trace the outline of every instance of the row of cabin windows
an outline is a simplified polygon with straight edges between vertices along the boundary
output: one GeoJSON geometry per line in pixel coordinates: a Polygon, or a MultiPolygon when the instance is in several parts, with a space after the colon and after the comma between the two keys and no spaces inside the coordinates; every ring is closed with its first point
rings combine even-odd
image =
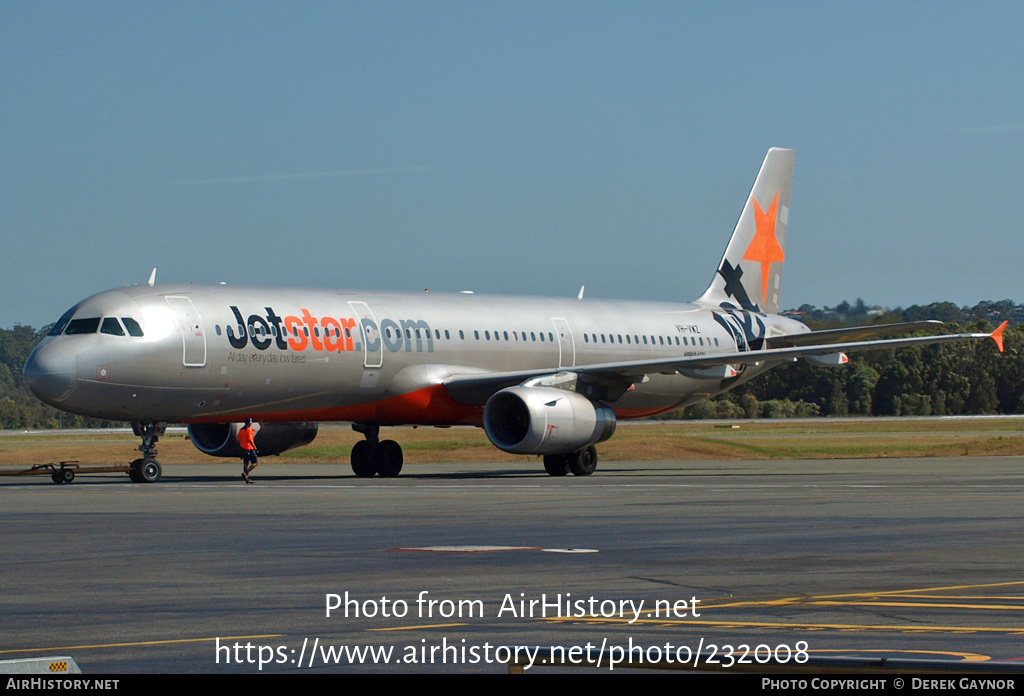
{"type": "MultiPolygon", "coordinates": [[[[691,337],[640,335],[583,333],[584,343],[617,344],[695,346],[719,346],[718,338],[691,337]]],[[[474,330],[473,334],[476,340],[482,340],[528,341],[555,342],[553,332],[530,332],[527,339],[527,332],[507,331],[474,330]]],[[[277,337],[277,326],[266,327],[252,325],[248,327],[248,335],[253,338],[270,336],[277,337]]],[[[415,339],[429,338],[429,334],[423,335],[420,328],[405,328],[404,332],[406,339],[415,339]]],[[[281,336],[300,335],[310,336],[309,327],[303,327],[297,332],[291,332],[282,327],[281,336]]],[[[341,338],[342,330],[336,327],[324,329],[323,336],[341,338]]],[[[386,326],[385,335],[390,340],[398,337],[398,331],[386,326]]],[[[346,326],[343,331],[346,339],[352,339],[352,330],[346,326]]],[[[313,328],[313,336],[321,337],[320,326],[313,328]]],[[[434,329],[434,335],[437,340],[441,339],[442,330],[434,329]]],[[[445,340],[451,340],[451,333],[447,329],[443,331],[445,340]]],[[[459,340],[465,340],[464,330],[458,330],[459,340]]],[[[245,328],[240,326],[236,328],[240,335],[245,332],[245,328]]],[[[221,328],[219,324],[215,328],[217,336],[221,335],[221,328]]],[[[429,332],[429,328],[422,331],[429,332]]]]}
{"type": "MultiPolygon", "coordinates": [[[[639,345],[642,341],[643,345],[673,345],[673,338],[675,346],[712,346],[719,346],[718,338],[707,338],[705,342],[704,337],[690,337],[682,336],[681,341],[679,336],[660,336],[651,335],[649,342],[647,335],[640,336],[636,335],[631,336],[626,333],[625,344],[635,344],[639,345]]],[[[616,337],[619,344],[623,343],[623,336],[619,334],[608,334],[606,339],[606,335],[602,333],[599,338],[601,343],[616,343],[616,337]]],[[[588,334],[583,334],[585,343],[598,343],[598,334],[588,334]]]]}
{"type": "MultiPolygon", "coordinates": [[[[247,333],[251,338],[271,336],[278,337],[277,326],[270,326],[269,330],[264,326],[249,325],[247,333]]],[[[508,331],[501,332],[493,331],[493,340],[511,340],[515,341],[526,340],[526,332],[511,332],[511,339],[508,331]]],[[[322,335],[337,338],[341,338],[341,331],[338,327],[330,328],[325,328],[321,335],[320,327],[314,326],[312,334],[318,338],[322,335]]],[[[424,335],[429,329],[411,328],[405,328],[404,333],[406,338],[429,338],[429,334],[424,335]]],[[[295,332],[290,332],[287,328],[281,327],[281,337],[303,335],[309,338],[310,332],[308,327],[303,327],[295,332]]],[[[388,339],[398,338],[398,331],[386,326],[385,334],[388,339]]],[[[540,332],[539,340],[554,342],[553,333],[549,332],[545,336],[544,332],[540,332]]],[[[483,333],[485,340],[492,340],[492,332],[486,329],[483,333]]],[[[347,339],[352,339],[352,330],[347,327],[343,330],[347,339]]],[[[452,334],[446,328],[443,332],[445,340],[451,340],[452,334]]],[[[537,332],[530,332],[530,340],[536,342],[539,338],[537,332]]],[[[441,339],[442,330],[434,329],[434,336],[437,340],[441,339]]],[[[465,340],[465,334],[464,330],[458,330],[459,340],[465,340]]],[[[222,335],[221,325],[215,325],[215,331],[218,336],[222,335]]],[[[239,326],[235,329],[239,334],[246,333],[245,327],[239,326]]],[[[475,340],[481,340],[481,331],[474,331],[475,340]]]]}
{"type": "MultiPolygon", "coordinates": [[[[103,317],[73,319],[62,326],[59,321],[49,335],[69,335],[101,333],[108,335],[142,337],[144,333],[138,322],[130,317],[103,317]]],[[[717,338],[708,338],[706,343],[703,337],[656,336],[612,334],[584,333],[584,343],[620,344],[669,345],[688,346],[720,345],[717,338]]],[[[527,332],[494,331],[484,330],[483,340],[527,341],[527,332]]],[[[249,337],[277,336],[277,327],[248,326],[249,337]]],[[[553,332],[531,332],[529,334],[529,341],[554,342],[553,332]]],[[[419,328],[405,328],[405,338],[426,338],[419,328]]],[[[336,327],[323,330],[323,335],[341,339],[342,329],[336,327]]],[[[398,338],[398,333],[390,327],[386,327],[385,332],[388,339],[398,338]]],[[[347,339],[352,339],[352,330],[346,327],[343,332],[347,339]]],[[[440,341],[442,330],[434,329],[435,338],[440,341]]],[[[448,329],[443,331],[445,340],[452,340],[448,329]]],[[[287,338],[291,333],[283,327],[280,334],[287,338]]],[[[475,329],[474,338],[481,341],[481,332],[475,329]]],[[[320,327],[314,327],[313,334],[320,338],[320,327]]],[[[300,333],[309,336],[309,327],[303,327],[300,333]]],[[[459,329],[459,340],[465,340],[465,332],[459,329]]],[[[217,336],[221,335],[221,325],[215,325],[217,336]]],[[[237,327],[241,334],[243,327],[237,327]]]]}
{"type": "MultiPolygon", "coordinates": [[[[72,319],[73,310],[64,315],[50,332],[50,336],[101,333],[108,335],[142,337],[144,333],[138,322],[132,317],[99,317],[72,319]]],[[[601,344],[660,345],[704,346],[719,345],[718,338],[691,337],[643,335],[615,334],[583,333],[584,342],[597,344],[599,335],[601,344]]],[[[483,330],[483,340],[527,341],[527,332],[507,331],[497,331],[483,330]]],[[[247,332],[251,338],[270,336],[277,337],[278,332],[276,324],[269,327],[250,325],[247,332]]],[[[528,339],[533,342],[554,342],[553,332],[531,332],[528,339]]],[[[425,337],[419,328],[406,328],[404,332],[407,339],[429,338],[429,332],[425,337]]],[[[342,329],[338,327],[324,329],[323,335],[341,339],[342,329]]],[[[388,339],[398,338],[398,332],[387,326],[384,333],[388,339]]],[[[352,330],[347,327],[343,329],[346,340],[352,338],[352,330]]],[[[313,327],[313,336],[321,337],[320,327],[313,327]]],[[[310,333],[308,327],[302,327],[300,333],[308,337],[310,333]]],[[[282,326],[281,337],[288,337],[291,333],[282,326]]],[[[473,330],[475,340],[481,340],[481,331],[473,330]]],[[[443,331],[445,340],[452,340],[448,329],[443,331]]],[[[214,327],[218,337],[223,333],[219,324],[214,327]]],[[[435,338],[441,340],[441,330],[434,329],[435,338]]],[[[459,340],[465,340],[464,330],[458,330],[459,340]]],[[[245,327],[237,326],[239,335],[246,332],[245,327]]]]}
{"type": "MultiPolygon", "coordinates": [[[[250,338],[265,337],[278,337],[277,326],[270,326],[269,330],[262,326],[250,325],[247,332],[243,326],[227,327],[237,335],[248,333],[250,338]]],[[[342,330],[336,327],[326,328],[321,332],[319,327],[314,327],[314,336],[319,337],[323,336],[328,337],[341,338],[342,330]]],[[[310,333],[307,326],[298,331],[289,332],[286,328],[282,327],[280,333],[281,337],[285,338],[302,335],[309,337],[310,333]]],[[[352,332],[350,328],[345,328],[343,332],[346,338],[352,338],[352,332]]],[[[222,329],[220,325],[215,325],[215,332],[217,336],[222,336],[222,329]]]]}

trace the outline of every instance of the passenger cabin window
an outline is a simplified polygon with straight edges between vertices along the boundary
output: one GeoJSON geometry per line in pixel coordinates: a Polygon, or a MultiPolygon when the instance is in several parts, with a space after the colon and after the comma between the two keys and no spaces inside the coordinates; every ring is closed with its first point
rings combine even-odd
{"type": "Polygon", "coordinates": [[[100,333],[118,336],[124,336],[125,332],[116,318],[112,317],[107,317],[102,320],[102,323],[100,329],[100,333]]]}
{"type": "Polygon", "coordinates": [[[89,334],[96,333],[100,323],[100,317],[91,318],[75,319],[68,323],[67,328],[64,335],[89,334]]]}

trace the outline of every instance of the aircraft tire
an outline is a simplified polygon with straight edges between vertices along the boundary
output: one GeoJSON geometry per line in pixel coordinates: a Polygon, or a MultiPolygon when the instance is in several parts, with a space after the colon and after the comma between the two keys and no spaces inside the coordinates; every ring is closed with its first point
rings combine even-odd
{"type": "Polygon", "coordinates": [[[353,472],[356,476],[365,478],[374,476],[376,472],[371,456],[373,448],[371,444],[366,440],[360,440],[353,446],[351,454],[351,464],[353,472]]]}
{"type": "Polygon", "coordinates": [[[60,484],[64,482],[63,476],[62,476],[61,472],[57,471],[52,473],[51,476],[52,481],[57,484],[60,484]]]}
{"type": "Polygon", "coordinates": [[[404,461],[403,453],[400,445],[396,442],[392,440],[382,440],[373,449],[370,458],[378,475],[382,477],[389,478],[397,477],[401,472],[404,461]]]}
{"type": "Polygon", "coordinates": [[[596,448],[592,445],[583,449],[572,455],[569,463],[569,467],[572,473],[576,476],[589,476],[596,470],[598,459],[596,448]]]}
{"type": "Polygon", "coordinates": [[[70,483],[74,481],[75,476],[75,472],[70,469],[64,469],[59,472],[63,483],[70,483]]]}
{"type": "Polygon", "coordinates": [[[154,459],[145,459],[142,463],[138,470],[139,481],[143,483],[154,483],[160,480],[162,473],[162,469],[159,463],[154,459]]]}
{"type": "Polygon", "coordinates": [[[544,467],[546,472],[551,476],[565,476],[568,472],[568,463],[566,455],[558,454],[554,455],[544,455],[544,467]]]}

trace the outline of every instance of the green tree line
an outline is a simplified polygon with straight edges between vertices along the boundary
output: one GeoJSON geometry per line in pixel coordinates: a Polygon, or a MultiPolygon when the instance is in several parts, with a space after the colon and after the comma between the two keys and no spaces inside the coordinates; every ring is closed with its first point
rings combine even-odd
{"type": "MultiPolygon", "coordinates": [[[[930,319],[945,320],[944,333],[987,332],[1006,318],[1012,322],[1005,334],[1005,353],[1000,354],[990,340],[854,353],[845,367],[820,368],[803,361],[781,365],[721,396],[669,414],[665,417],[718,418],[996,414],[1024,414],[1024,307],[1007,300],[960,308],[947,302],[892,310],[867,307],[861,299],[852,305],[845,302],[834,308],[820,309],[807,305],[787,313],[807,323],[812,329],[930,319]]],[[[0,328],[0,429],[106,427],[116,423],[63,413],[38,401],[25,386],[22,371],[29,353],[51,327],[37,330],[21,324],[11,329],[0,328]]]]}

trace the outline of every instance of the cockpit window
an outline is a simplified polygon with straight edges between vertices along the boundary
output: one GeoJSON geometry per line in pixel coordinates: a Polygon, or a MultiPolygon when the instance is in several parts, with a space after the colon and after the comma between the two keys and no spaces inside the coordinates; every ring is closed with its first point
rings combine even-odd
{"type": "Polygon", "coordinates": [[[103,319],[100,329],[100,333],[118,336],[124,336],[125,334],[124,330],[116,318],[112,317],[107,317],[103,319]]]}
{"type": "Polygon", "coordinates": [[[135,337],[143,337],[144,335],[142,328],[134,318],[128,317],[121,317],[121,319],[130,336],[135,337]]]}
{"type": "Polygon", "coordinates": [[[65,335],[86,334],[92,334],[96,332],[100,324],[100,317],[89,318],[75,319],[69,322],[64,333],[65,335]]]}
{"type": "Polygon", "coordinates": [[[64,331],[71,319],[77,309],[77,305],[63,314],[58,321],[52,328],[48,334],[50,336],[58,336],[64,331]]]}

